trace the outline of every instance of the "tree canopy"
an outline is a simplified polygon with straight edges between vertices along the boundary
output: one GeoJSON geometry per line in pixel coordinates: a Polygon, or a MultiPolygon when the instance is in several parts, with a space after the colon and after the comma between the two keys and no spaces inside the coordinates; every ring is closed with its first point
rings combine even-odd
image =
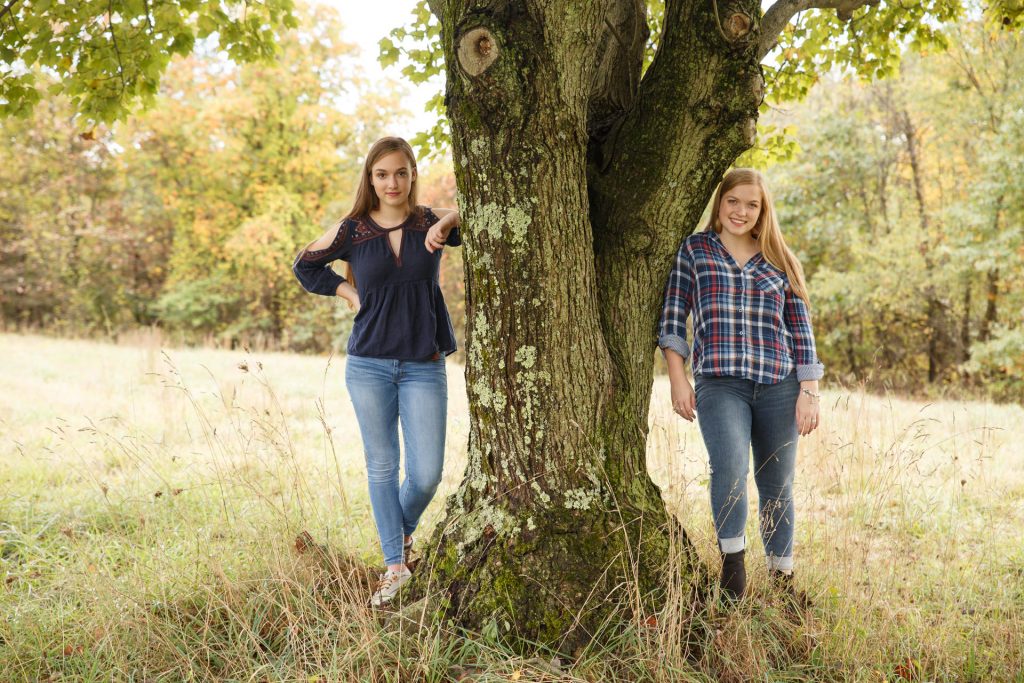
{"type": "MultiPolygon", "coordinates": [[[[152,106],[168,64],[176,56],[189,54],[200,44],[223,51],[228,58],[241,62],[275,58],[281,33],[297,26],[293,0],[81,0],[6,0],[0,11],[0,116],[26,116],[45,95],[67,94],[86,125],[123,119],[133,112],[152,106]],[[40,84],[41,71],[53,76],[40,84]]],[[[759,52],[765,59],[768,105],[803,97],[820,75],[835,67],[849,68],[866,77],[893,75],[904,45],[920,50],[945,48],[949,40],[941,24],[982,9],[967,0],[918,0],[909,4],[871,0],[777,0],[761,17],[759,52]]],[[[440,41],[439,2],[419,0],[408,23],[380,41],[382,64],[389,65],[403,59],[402,75],[419,84],[442,72],[444,64],[440,41]]],[[[438,123],[414,140],[423,151],[445,149],[449,143],[443,96],[439,92],[427,106],[438,115],[438,123]]],[[[1001,0],[987,4],[985,13],[993,27],[1012,29],[1021,27],[1024,5],[1020,0],[1001,0]]],[[[646,44],[645,68],[650,63],[658,46],[666,0],[647,0],[650,31],[646,44]]],[[[720,31],[728,3],[717,4],[720,31]]]]}
{"type": "Polygon", "coordinates": [[[0,115],[27,115],[40,99],[39,72],[56,76],[44,84],[47,95],[65,94],[87,122],[109,122],[125,118],[130,112],[153,105],[163,75],[173,57],[189,55],[199,43],[208,43],[224,51],[229,58],[241,62],[275,57],[280,32],[297,27],[292,0],[229,1],[213,0],[7,0],[0,11],[0,115]]]}
{"type": "MultiPolygon", "coordinates": [[[[762,59],[766,82],[762,112],[806,97],[811,87],[824,75],[834,70],[847,71],[867,80],[894,76],[905,48],[919,52],[943,50],[949,46],[949,30],[964,15],[982,13],[982,8],[968,0],[919,0],[913,3],[885,2],[878,0],[781,0],[773,4],[760,19],[758,54],[762,59]]],[[[418,0],[408,24],[397,28],[379,42],[381,63],[386,66],[400,64],[400,73],[414,83],[423,83],[444,72],[444,59],[440,39],[441,25],[436,10],[442,3],[418,0]]],[[[748,163],[786,159],[793,149],[791,135],[770,123],[760,125],[758,144],[743,160],[748,163]]],[[[438,117],[438,122],[412,140],[422,154],[432,154],[448,148],[451,144],[443,97],[440,93],[428,102],[427,108],[438,117]]],[[[1024,3],[1007,0],[985,5],[984,17],[992,30],[1010,30],[1021,27],[1024,3]]],[[[643,71],[651,64],[658,47],[665,14],[665,0],[646,0],[649,30],[645,43],[643,71]]],[[[719,19],[718,31],[724,30],[720,22],[728,7],[728,3],[715,4],[719,19]]]]}

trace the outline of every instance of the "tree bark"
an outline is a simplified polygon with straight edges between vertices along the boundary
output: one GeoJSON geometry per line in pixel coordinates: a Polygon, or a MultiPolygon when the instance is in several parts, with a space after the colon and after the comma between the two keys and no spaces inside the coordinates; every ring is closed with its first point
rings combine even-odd
{"type": "MultiPolygon", "coordinates": [[[[682,239],[691,232],[722,172],[752,143],[763,84],[757,54],[757,2],[719,3],[724,13],[716,18],[710,5],[669,1],[658,55],[641,83],[637,42],[644,5],[633,1],[449,0],[440,10],[448,72],[446,96],[464,227],[468,351],[466,373],[471,419],[467,470],[412,587],[413,597],[442,596],[447,616],[472,629],[494,629],[518,642],[543,642],[569,652],[590,639],[611,616],[657,609],[677,525],[648,475],[645,460],[657,321],[671,261],[682,239]],[[615,70],[639,86],[610,87],[608,74],[615,70]],[[608,62],[609,34],[623,57],[608,62]]],[[[683,572],[701,571],[682,533],[683,572]]]]}
{"type": "Polygon", "coordinates": [[[1000,273],[998,267],[988,271],[986,275],[986,306],[984,315],[981,324],[978,337],[980,342],[988,341],[991,337],[992,329],[998,318],[998,301],[1000,273]]]}
{"type": "Polygon", "coordinates": [[[970,330],[971,326],[972,291],[973,283],[972,278],[969,276],[965,278],[962,304],[963,310],[961,321],[960,340],[960,350],[959,359],[962,364],[970,359],[971,334],[970,330]]]}

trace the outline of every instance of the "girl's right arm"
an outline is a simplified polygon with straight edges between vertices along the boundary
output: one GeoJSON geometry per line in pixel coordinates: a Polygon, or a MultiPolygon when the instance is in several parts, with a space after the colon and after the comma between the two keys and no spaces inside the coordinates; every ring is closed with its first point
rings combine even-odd
{"type": "Polygon", "coordinates": [[[696,285],[692,260],[684,243],[680,248],[666,288],[665,300],[659,325],[659,334],[658,343],[664,354],[668,368],[671,387],[673,410],[682,417],[690,421],[694,419],[696,407],[695,394],[692,386],[686,375],[686,361],[690,354],[690,348],[686,341],[686,321],[692,309],[693,290],[696,285]]]}
{"type": "Polygon", "coordinates": [[[672,408],[677,414],[689,421],[693,421],[696,410],[696,402],[694,389],[686,375],[686,359],[678,353],[670,348],[665,348],[663,352],[668,366],[668,372],[670,380],[672,408]]]}
{"type": "Polygon", "coordinates": [[[350,254],[351,242],[347,220],[328,230],[319,238],[300,251],[293,263],[293,272],[303,288],[312,293],[328,296],[340,296],[358,308],[359,302],[358,295],[354,287],[330,267],[330,263],[338,259],[347,260],[350,254]]]}

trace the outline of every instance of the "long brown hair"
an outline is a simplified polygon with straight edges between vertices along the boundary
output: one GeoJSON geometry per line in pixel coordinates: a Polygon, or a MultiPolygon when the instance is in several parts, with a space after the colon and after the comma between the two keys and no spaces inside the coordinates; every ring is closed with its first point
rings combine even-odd
{"type": "MultiPolygon", "coordinates": [[[[366,217],[380,206],[380,201],[373,187],[371,179],[373,167],[379,159],[396,151],[404,153],[409,162],[412,173],[418,171],[414,153],[409,143],[405,139],[398,137],[385,137],[376,141],[371,147],[364,162],[360,181],[352,208],[342,219],[341,223],[351,218],[359,218],[366,217]]],[[[417,212],[417,177],[412,180],[408,200],[409,213],[417,212]]],[[[346,278],[353,287],[357,288],[354,272],[349,264],[346,269],[346,278]]]]}
{"type": "Polygon", "coordinates": [[[710,217],[705,229],[720,234],[723,228],[718,217],[722,196],[731,189],[740,185],[753,185],[759,188],[762,198],[760,214],[751,232],[752,236],[758,241],[759,248],[764,258],[772,265],[786,274],[793,292],[810,307],[810,301],[802,267],[797,257],[786,245],[776,217],[773,200],[762,175],[757,170],[746,168],[739,168],[731,170],[726,174],[715,193],[712,204],[710,217]]]}

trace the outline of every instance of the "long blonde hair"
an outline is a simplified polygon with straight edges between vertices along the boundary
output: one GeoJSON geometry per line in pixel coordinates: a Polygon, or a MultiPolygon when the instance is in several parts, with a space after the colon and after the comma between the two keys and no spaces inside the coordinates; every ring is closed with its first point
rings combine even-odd
{"type": "Polygon", "coordinates": [[[740,185],[754,185],[760,189],[762,197],[760,214],[751,232],[752,236],[756,239],[763,257],[773,266],[786,274],[793,293],[800,297],[809,307],[810,301],[802,267],[798,259],[786,244],[777,220],[773,200],[762,175],[757,170],[746,168],[737,168],[731,170],[726,174],[715,193],[712,204],[710,217],[704,229],[720,234],[723,228],[718,218],[722,196],[731,189],[740,185]]]}
{"type": "MultiPolygon", "coordinates": [[[[414,151],[405,139],[398,137],[385,137],[376,141],[371,147],[365,159],[360,181],[352,208],[342,219],[342,223],[351,218],[368,217],[371,212],[379,208],[380,201],[373,187],[371,178],[373,166],[380,158],[397,151],[403,152],[407,158],[412,171],[416,173],[417,167],[414,151]]],[[[417,212],[417,174],[416,179],[412,180],[408,199],[409,213],[417,212]]],[[[357,288],[355,276],[350,264],[346,266],[346,278],[353,287],[357,288]]]]}

